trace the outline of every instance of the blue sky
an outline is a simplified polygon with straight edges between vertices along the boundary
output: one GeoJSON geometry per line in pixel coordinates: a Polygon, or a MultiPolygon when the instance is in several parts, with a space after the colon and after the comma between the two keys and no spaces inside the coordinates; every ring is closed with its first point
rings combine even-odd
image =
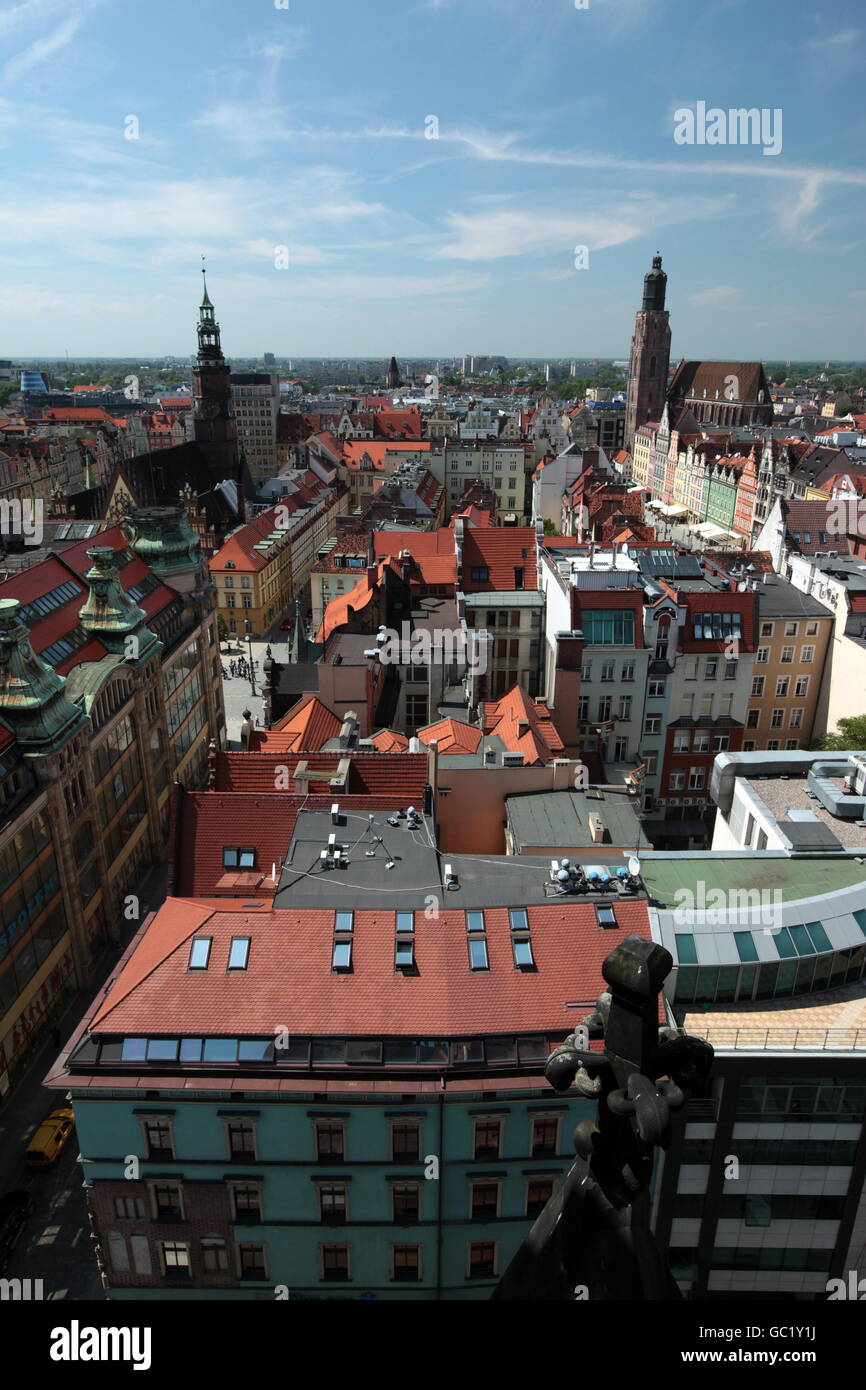
{"type": "Polygon", "coordinates": [[[0,207],[1,356],[190,353],[204,252],[227,355],[525,354],[626,357],[643,275],[658,248],[668,271],[674,357],[866,358],[864,265],[866,12],[860,0],[841,0],[823,12],[802,0],[593,0],[582,10],[571,0],[292,0],[147,0],[19,0],[0,9],[0,133],[5,181],[0,207]],[[759,145],[681,145],[674,142],[675,111],[703,100],[709,107],[782,109],[782,152],[766,156],[759,145]],[[588,268],[574,269],[574,247],[588,247],[588,268]]]}

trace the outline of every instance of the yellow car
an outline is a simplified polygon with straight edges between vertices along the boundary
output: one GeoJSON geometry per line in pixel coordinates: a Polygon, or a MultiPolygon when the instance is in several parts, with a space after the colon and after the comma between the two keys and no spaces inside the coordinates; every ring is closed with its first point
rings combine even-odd
{"type": "Polygon", "coordinates": [[[36,1130],[29,1143],[26,1156],[27,1163],[32,1166],[47,1166],[53,1163],[67,1142],[74,1127],[74,1115],[71,1109],[63,1108],[54,1111],[36,1130]]]}

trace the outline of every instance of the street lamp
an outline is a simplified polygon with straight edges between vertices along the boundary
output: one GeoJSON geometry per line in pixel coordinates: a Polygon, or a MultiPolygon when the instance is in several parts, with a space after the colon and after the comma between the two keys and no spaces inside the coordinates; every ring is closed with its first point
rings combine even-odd
{"type": "Polygon", "coordinates": [[[253,658],[252,655],[252,634],[247,632],[246,637],[248,645],[248,661],[251,690],[252,695],[255,697],[257,694],[255,683],[253,658]]]}

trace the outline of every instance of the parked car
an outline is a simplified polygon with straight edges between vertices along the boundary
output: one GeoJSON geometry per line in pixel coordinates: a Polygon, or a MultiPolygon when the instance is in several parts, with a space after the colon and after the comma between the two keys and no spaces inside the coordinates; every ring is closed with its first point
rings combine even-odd
{"type": "Polygon", "coordinates": [[[74,1115],[71,1109],[63,1108],[54,1111],[48,1118],[41,1123],[29,1141],[26,1157],[28,1164],[32,1166],[47,1166],[53,1163],[67,1142],[74,1127],[74,1115]]]}
{"type": "Polygon", "coordinates": [[[7,1261],[13,1250],[28,1219],[32,1215],[36,1201],[28,1191],[21,1189],[9,1192],[0,1197],[0,1271],[4,1268],[7,1261]]]}

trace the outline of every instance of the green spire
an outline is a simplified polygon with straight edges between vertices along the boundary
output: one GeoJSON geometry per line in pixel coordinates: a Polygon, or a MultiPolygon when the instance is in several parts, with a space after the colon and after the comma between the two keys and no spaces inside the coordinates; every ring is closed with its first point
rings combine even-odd
{"type": "Polygon", "coordinates": [[[116,562],[118,553],[109,547],[95,547],[86,552],[94,564],[84,577],[90,588],[90,595],[79,612],[80,623],[111,652],[136,665],[148,660],[162,648],[162,644],[147,626],[147,613],[133,602],[120,583],[116,562]]]}
{"type": "Polygon", "coordinates": [[[70,701],[65,694],[66,679],[58,674],[33,652],[21,613],[21,603],[15,599],[0,599],[0,714],[14,732],[18,743],[26,755],[44,755],[56,752],[88,723],[84,711],[70,701]]]}

